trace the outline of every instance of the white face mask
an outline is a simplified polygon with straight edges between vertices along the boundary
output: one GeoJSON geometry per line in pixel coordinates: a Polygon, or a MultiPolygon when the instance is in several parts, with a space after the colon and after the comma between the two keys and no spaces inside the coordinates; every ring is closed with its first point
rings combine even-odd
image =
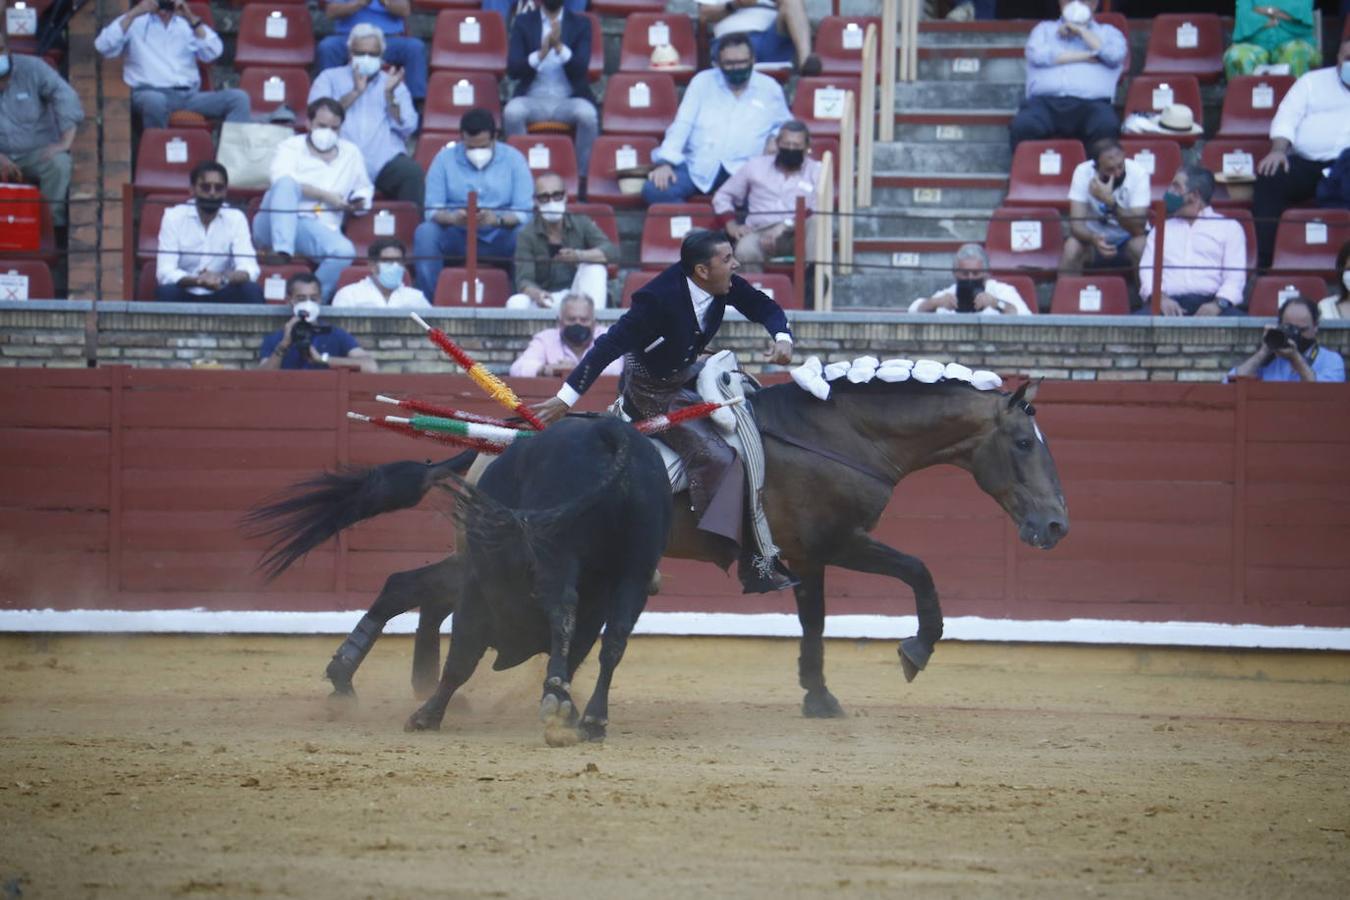
{"type": "Polygon", "coordinates": [[[336,146],[338,139],[338,132],[332,128],[322,127],[316,127],[309,132],[309,140],[313,147],[320,152],[328,152],[336,146]]]}
{"type": "Polygon", "coordinates": [[[354,70],[358,73],[368,78],[373,76],[380,70],[382,62],[381,57],[368,55],[355,55],[352,62],[354,70]]]}
{"type": "Polygon", "coordinates": [[[493,152],[491,148],[472,148],[465,151],[466,157],[470,164],[480,170],[486,167],[492,159],[493,152]]]}
{"type": "Polygon", "coordinates": [[[1350,270],[1348,270],[1342,274],[1342,283],[1346,290],[1350,291],[1350,270]]]}
{"type": "Polygon", "coordinates": [[[541,217],[547,222],[559,222],[563,217],[566,210],[566,201],[552,201],[540,204],[539,209],[541,217]]]}
{"type": "Polygon", "coordinates": [[[1080,0],[1073,0],[1062,9],[1062,16],[1065,21],[1071,24],[1078,25],[1085,25],[1090,21],[1092,14],[1090,7],[1085,3],[1080,0]]]}
{"type": "Polygon", "coordinates": [[[298,316],[303,316],[306,320],[312,324],[318,320],[320,313],[320,306],[315,300],[305,300],[293,305],[293,312],[298,316]]]}
{"type": "Polygon", "coordinates": [[[402,285],[404,274],[404,267],[402,263],[390,261],[391,262],[380,262],[378,266],[377,279],[385,289],[392,291],[402,285]]]}

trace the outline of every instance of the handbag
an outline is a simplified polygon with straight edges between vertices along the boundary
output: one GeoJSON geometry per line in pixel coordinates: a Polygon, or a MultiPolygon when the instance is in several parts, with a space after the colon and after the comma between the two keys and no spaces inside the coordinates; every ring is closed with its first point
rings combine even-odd
{"type": "Polygon", "coordinates": [[[226,121],[222,124],[216,159],[227,169],[230,188],[247,189],[267,189],[270,184],[270,165],[280,142],[296,134],[291,127],[283,125],[226,121]]]}

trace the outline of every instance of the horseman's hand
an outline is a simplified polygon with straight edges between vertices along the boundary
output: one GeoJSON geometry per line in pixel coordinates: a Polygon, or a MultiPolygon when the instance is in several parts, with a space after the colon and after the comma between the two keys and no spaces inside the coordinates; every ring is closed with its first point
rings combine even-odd
{"type": "Polygon", "coordinates": [[[558,398],[554,397],[530,406],[532,410],[540,421],[546,426],[563,417],[569,410],[568,405],[558,398]]]}
{"type": "Polygon", "coordinates": [[[793,344],[791,342],[779,340],[774,343],[764,356],[765,360],[771,363],[779,365],[786,365],[790,363],[792,359],[793,344]]]}

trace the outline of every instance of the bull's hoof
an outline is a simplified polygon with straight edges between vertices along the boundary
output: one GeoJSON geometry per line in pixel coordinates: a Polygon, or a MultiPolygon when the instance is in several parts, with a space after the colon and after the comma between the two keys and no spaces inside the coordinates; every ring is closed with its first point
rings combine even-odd
{"type": "Polygon", "coordinates": [[[607,734],[607,721],[593,718],[588,716],[582,719],[579,726],[580,739],[591,742],[603,742],[607,734]]]}
{"type": "Polygon", "coordinates": [[[579,742],[580,737],[576,724],[577,712],[570,699],[560,698],[555,694],[547,693],[541,702],[540,716],[545,726],[545,740],[548,746],[555,747],[573,746],[579,742]]]}
{"type": "Polygon", "coordinates": [[[901,641],[898,651],[904,675],[907,682],[912,682],[919,672],[925,668],[932,654],[932,648],[923,644],[917,637],[911,637],[901,641]]]}
{"type": "Polygon", "coordinates": [[[847,716],[838,700],[826,688],[818,691],[808,691],[803,700],[802,711],[803,716],[809,718],[841,718],[847,716]]]}
{"type": "Polygon", "coordinates": [[[424,707],[413,713],[405,723],[404,732],[439,731],[441,723],[441,718],[428,711],[424,707]]]}

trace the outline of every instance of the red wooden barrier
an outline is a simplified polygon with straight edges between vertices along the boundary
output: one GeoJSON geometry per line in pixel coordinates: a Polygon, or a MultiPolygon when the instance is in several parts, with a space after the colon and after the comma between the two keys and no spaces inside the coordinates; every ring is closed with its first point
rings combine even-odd
{"type": "MultiPolygon", "coordinates": [[[[389,572],[432,562],[448,552],[452,532],[433,495],[420,507],[362,524],[269,586],[252,571],[261,547],[239,536],[238,516],[269,493],[326,467],[448,455],[441,448],[348,422],[345,411],[387,412],[374,394],[414,395],[474,410],[497,412],[467,378],[327,372],[217,372],[106,368],[76,371],[17,369],[0,373],[0,608],[173,608],[327,610],[365,608],[389,572]]],[[[1056,456],[1069,505],[1072,532],[1055,550],[1043,553],[1018,544],[1013,525],[966,473],[949,467],[921,472],[904,481],[878,527],[878,538],[921,557],[931,566],[948,614],[1029,619],[1097,618],[1350,626],[1350,480],[1343,475],[1350,455],[1350,391],[1341,386],[1048,383],[1037,402],[1038,419],[1056,456]]],[[[663,593],[649,605],[655,611],[792,612],[791,596],[740,596],[735,581],[707,564],[666,561],[663,593]]],[[[831,613],[913,614],[910,592],[889,579],[832,571],[828,577],[831,613]]],[[[514,380],[515,390],[530,402],[554,393],[556,380],[514,380]]],[[[590,391],[585,408],[599,409],[614,392],[612,381],[590,391]]]]}

